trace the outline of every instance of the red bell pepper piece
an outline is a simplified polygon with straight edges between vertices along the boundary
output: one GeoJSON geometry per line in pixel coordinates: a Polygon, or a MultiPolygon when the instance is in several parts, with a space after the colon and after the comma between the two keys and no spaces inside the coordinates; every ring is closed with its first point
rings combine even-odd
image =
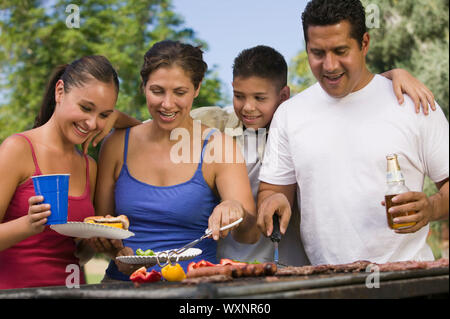
{"type": "Polygon", "coordinates": [[[151,272],[147,272],[145,267],[142,267],[137,270],[130,276],[130,280],[136,283],[143,283],[156,282],[161,280],[162,276],[160,272],[153,270],[151,272]]]}
{"type": "Polygon", "coordinates": [[[198,268],[197,267],[197,266],[196,262],[193,262],[189,263],[189,264],[187,268],[188,273],[190,270],[198,268]]]}
{"type": "Polygon", "coordinates": [[[243,262],[235,261],[230,259],[224,258],[220,260],[220,265],[247,265],[247,263],[243,262]]]}
{"type": "Polygon", "coordinates": [[[208,261],[202,260],[198,262],[197,265],[198,267],[197,268],[205,267],[209,267],[214,266],[216,265],[208,261]]]}
{"type": "Polygon", "coordinates": [[[216,265],[208,261],[203,260],[196,262],[192,262],[188,264],[187,270],[190,271],[190,270],[199,268],[203,267],[207,267],[216,266],[216,265]]]}

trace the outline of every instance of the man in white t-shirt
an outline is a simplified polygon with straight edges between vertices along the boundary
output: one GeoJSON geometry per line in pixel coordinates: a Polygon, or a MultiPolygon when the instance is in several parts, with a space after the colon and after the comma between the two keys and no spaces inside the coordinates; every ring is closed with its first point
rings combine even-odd
{"type": "Polygon", "coordinates": [[[301,237],[308,257],[312,264],[335,264],[364,260],[380,263],[405,260],[433,260],[433,255],[426,242],[430,221],[448,218],[449,206],[449,131],[448,122],[440,108],[428,117],[414,113],[411,99],[405,98],[405,107],[398,108],[389,80],[369,72],[365,62],[369,46],[369,37],[365,25],[365,11],[359,0],[313,0],[308,4],[302,17],[309,62],[318,83],[282,104],[273,116],[260,175],[261,182],[258,195],[258,224],[264,235],[272,232],[272,217],[275,212],[279,215],[281,232],[287,230],[296,193],[301,205],[301,237]],[[389,212],[406,212],[412,210],[417,212],[410,216],[397,218],[396,223],[415,222],[413,227],[394,231],[388,228],[385,208],[381,205],[386,187],[386,154],[396,153],[407,184],[411,192],[396,196],[399,204],[389,212]],[[422,192],[425,174],[437,184],[439,192],[429,198],[422,192]]]}

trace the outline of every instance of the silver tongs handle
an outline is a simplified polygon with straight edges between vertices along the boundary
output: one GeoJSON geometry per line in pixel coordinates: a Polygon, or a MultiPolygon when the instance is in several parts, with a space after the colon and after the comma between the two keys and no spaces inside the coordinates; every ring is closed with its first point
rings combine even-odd
{"type": "MultiPolygon", "coordinates": [[[[206,229],[205,233],[203,236],[196,240],[191,242],[179,249],[175,251],[174,250],[174,254],[180,254],[187,250],[188,249],[194,246],[199,242],[208,237],[211,236],[212,232],[211,230],[207,229],[206,229]]],[[[227,225],[220,228],[220,232],[221,231],[231,228],[235,226],[243,221],[243,218],[240,218],[232,223],[227,225]]]]}
{"type": "MultiPolygon", "coordinates": [[[[226,230],[235,226],[244,220],[243,219],[241,216],[241,218],[237,220],[232,223],[227,225],[220,228],[220,231],[226,230]]],[[[212,234],[212,230],[208,229],[205,231],[205,235],[201,237],[207,238],[212,234]]]]}

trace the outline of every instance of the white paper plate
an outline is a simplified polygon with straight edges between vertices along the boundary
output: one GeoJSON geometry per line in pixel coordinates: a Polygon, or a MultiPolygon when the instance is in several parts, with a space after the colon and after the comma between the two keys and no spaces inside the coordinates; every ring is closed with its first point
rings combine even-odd
{"type": "Polygon", "coordinates": [[[110,239],[124,239],[129,237],[134,236],[134,233],[127,230],[117,228],[108,226],[90,223],[78,222],[69,222],[65,224],[60,224],[50,225],[50,228],[63,235],[71,237],[87,238],[98,237],[110,239]]]}
{"type": "MultiPolygon", "coordinates": [[[[124,263],[129,264],[152,265],[156,265],[158,260],[158,252],[155,252],[155,256],[120,256],[115,258],[124,263]]],[[[190,248],[184,252],[180,254],[178,260],[181,261],[189,260],[201,254],[203,250],[196,248],[190,248]]],[[[167,262],[167,254],[159,251],[159,260],[160,264],[167,262]]],[[[176,262],[178,256],[174,255],[170,258],[172,262],[176,262]]],[[[171,250],[167,250],[166,253],[171,250]]]]}

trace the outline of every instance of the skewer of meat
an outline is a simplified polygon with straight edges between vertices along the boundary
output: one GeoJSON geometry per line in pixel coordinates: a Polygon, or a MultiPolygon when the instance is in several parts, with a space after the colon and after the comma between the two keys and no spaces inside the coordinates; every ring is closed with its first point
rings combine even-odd
{"type": "Polygon", "coordinates": [[[232,270],[231,266],[211,266],[209,267],[203,267],[189,270],[186,275],[186,278],[190,278],[205,277],[219,275],[232,276],[232,274],[233,270],[232,270]]]}
{"type": "Polygon", "coordinates": [[[449,260],[443,258],[435,261],[409,261],[391,262],[380,264],[373,263],[363,260],[345,264],[330,265],[328,264],[314,266],[310,265],[298,267],[288,266],[277,271],[276,276],[282,276],[296,275],[298,276],[319,274],[342,273],[350,273],[364,272],[370,264],[377,265],[380,272],[401,271],[422,269],[441,268],[449,267],[449,260]]]}
{"type": "Polygon", "coordinates": [[[230,266],[233,270],[233,277],[237,278],[242,277],[256,277],[265,275],[266,276],[272,276],[276,273],[277,269],[277,268],[276,264],[268,262],[269,263],[257,264],[235,265],[230,266]]]}
{"type": "Polygon", "coordinates": [[[192,278],[212,276],[219,275],[231,276],[235,278],[244,277],[255,277],[265,275],[270,276],[274,275],[277,270],[276,264],[272,263],[266,263],[262,264],[257,264],[235,265],[215,266],[207,267],[203,267],[189,270],[187,274],[187,278],[192,278]]]}

